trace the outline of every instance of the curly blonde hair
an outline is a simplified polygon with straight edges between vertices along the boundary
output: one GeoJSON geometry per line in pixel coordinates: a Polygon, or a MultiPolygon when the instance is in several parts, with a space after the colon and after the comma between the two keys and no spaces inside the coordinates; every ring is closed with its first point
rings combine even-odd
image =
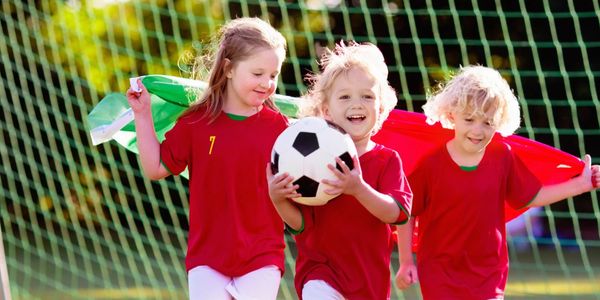
{"type": "Polygon", "coordinates": [[[320,65],[323,71],[319,74],[315,73],[308,74],[306,78],[309,83],[309,88],[307,93],[303,95],[298,117],[311,116],[323,116],[323,109],[329,98],[331,88],[336,79],[341,75],[346,74],[352,69],[359,68],[371,76],[377,81],[379,88],[379,96],[381,104],[377,121],[371,134],[375,134],[379,130],[391,111],[394,109],[398,101],[395,90],[390,86],[387,80],[388,74],[388,69],[381,51],[374,45],[370,43],[359,44],[355,42],[349,42],[347,45],[342,41],[337,44],[333,50],[326,49],[320,60],[320,65]]]}
{"type": "Polygon", "coordinates": [[[504,137],[512,134],[520,127],[520,110],[518,100],[506,81],[497,70],[482,66],[466,66],[444,83],[440,83],[436,91],[429,96],[426,104],[422,107],[427,118],[427,123],[433,124],[439,121],[444,128],[453,129],[455,124],[449,119],[449,113],[465,113],[472,116],[479,115],[485,115],[486,111],[492,109],[493,113],[492,123],[496,130],[504,137]]]}

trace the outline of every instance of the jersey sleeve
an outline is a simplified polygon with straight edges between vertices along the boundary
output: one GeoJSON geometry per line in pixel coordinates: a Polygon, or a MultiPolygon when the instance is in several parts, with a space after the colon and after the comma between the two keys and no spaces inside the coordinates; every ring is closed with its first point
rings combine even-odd
{"type": "Polygon", "coordinates": [[[507,181],[507,202],[513,209],[519,209],[528,205],[535,197],[541,188],[542,186],[537,177],[531,172],[520,158],[511,151],[509,156],[510,166],[507,181]]]}
{"type": "Polygon", "coordinates": [[[393,155],[391,155],[384,169],[379,186],[379,192],[389,195],[396,201],[400,209],[400,213],[394,224],[400,224],[405,223],[409,219],[411,212],[413,195],[407,178],[402,167],[402,162],[398,153],[393,150],[393,155]]]}
{"type": "Polygon", "coordinates": [[[160,154],[161,162],[170,173],[174,175],[177,175],[184,171],[188,164],[191,152],[191,141],[192,143],[191,126],[183,119],[179,119],[173,128],[165,134],[165,139],[160,146],[160,154]]]}

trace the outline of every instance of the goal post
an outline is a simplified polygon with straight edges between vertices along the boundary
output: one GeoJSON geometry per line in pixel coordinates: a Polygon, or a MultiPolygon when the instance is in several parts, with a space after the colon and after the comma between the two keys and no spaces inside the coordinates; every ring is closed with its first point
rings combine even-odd
{"type": "Polygon", "coordinates": [[[8,276],[8,272],[5,253],[3,243],[2,227],[0,224],[0,277],[1,287],[0,300],[10,300],[11,298],[9,281],[8,276]]]}

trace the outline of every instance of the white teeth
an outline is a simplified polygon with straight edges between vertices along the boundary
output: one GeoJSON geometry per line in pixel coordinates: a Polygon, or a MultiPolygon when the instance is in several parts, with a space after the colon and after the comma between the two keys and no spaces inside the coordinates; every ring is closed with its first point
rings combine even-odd
{"type": "Polygon", "coordinates": [[[363,115],[352,115],[347,117],[349,119],[363,119],[366,117],[363,115]]]}

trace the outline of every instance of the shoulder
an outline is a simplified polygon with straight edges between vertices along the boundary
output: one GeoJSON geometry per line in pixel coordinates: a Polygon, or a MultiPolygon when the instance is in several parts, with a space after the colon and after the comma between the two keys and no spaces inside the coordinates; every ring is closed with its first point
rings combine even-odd
{"type": "Polygon", "coordinates": [[[207,111],[206,107],[201,107],[196,110],[192,112],[186,114],[182,116],[177,120],[177,124],[181,126],[190,125],[200,122],[205,123],[208,119],[207,111]]]}
{"type": "Polygon", "coordinates": [[[284,124],[287,126],[289,122],[288,118],[280,112],[272,109],[266,106],[264,106],[262,110],[259,112],[260,116],[261,119],[268,120],[272,122],[274,122],[284,124]]]}
{"type": "Polygon", "coordinates": [[[387,156],[385,157],[394,156],[398,156],[399,158],[399,155],[397,151],[384,145],[380,144],[376,144],[374,148],[370,151],[372,151],[378,155],[387,156]]]}
{"type": "Polygon", "coordinates": [[[449,158],[449,154],[446,146],[446,142],[438,147],[432,149],[423,155],[423,156],[418,163],[420,165],[438,164],[446,160],[449,158]]]}
{"type": "Polygon", "coordinates": [[[389,148],[381,144],[375,144],[374,148],[365,154],[365,158],[370,159],[368,160],[388,161],[392,159],[395,160],[400,160],[400,156],[397,151],[391,148],[389,148]]]}
{"type": "Polygon", "coordinates": [[[486,149],[486,153],[487,153],[496,159],[510,159],[513,157],[514,153],[513,149],[512,149],[511,145],[502,139],[497,139],[499,140],[492,140],[486,149]]]}

